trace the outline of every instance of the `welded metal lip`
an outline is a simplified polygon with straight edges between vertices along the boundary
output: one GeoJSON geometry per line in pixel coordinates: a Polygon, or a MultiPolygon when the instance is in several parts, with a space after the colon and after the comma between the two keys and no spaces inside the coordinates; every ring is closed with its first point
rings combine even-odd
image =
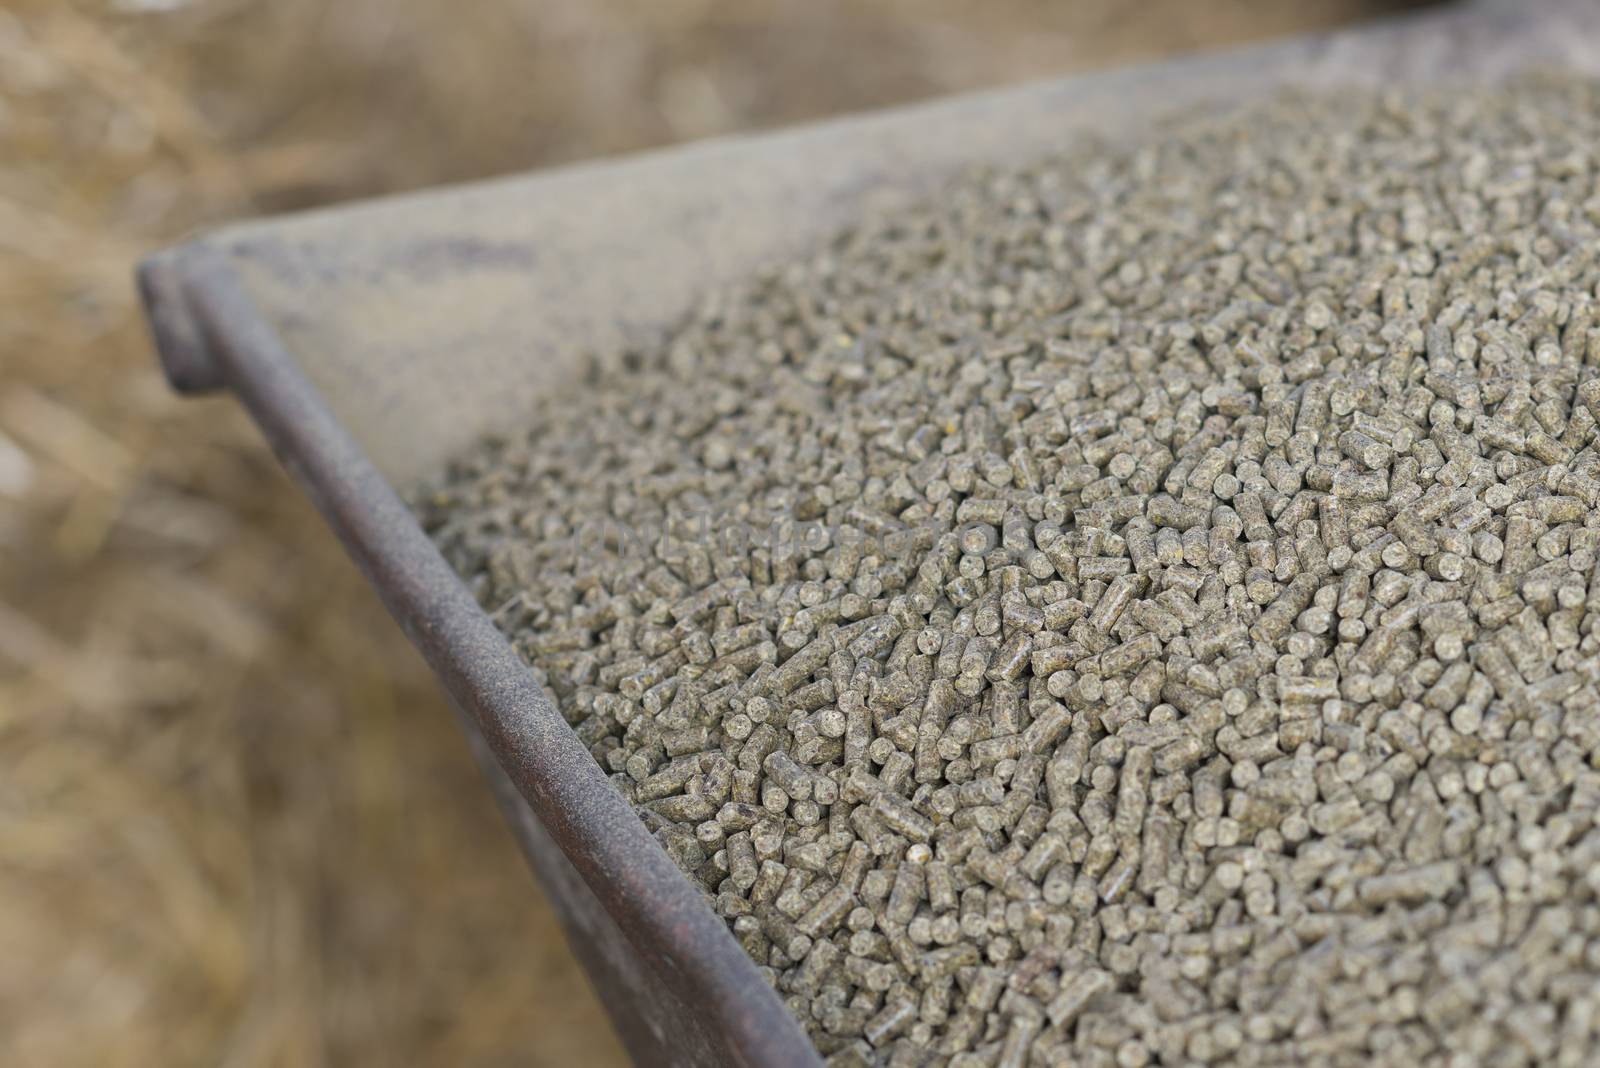
{"type": "Polygon", "coordinates": [[[491,750],[499,767],[623,933],[634,954],[703,1010],[682,1026],[712,1052],[704,1063],[813,1066],[821,1063],[800,1028],[696,888],[653,839],[403,504],[390,481],[419,474],[417,455],[452,452],[451,439],[421,447],[406,436],[427,433],[429,387],[460,377],[467,385],[444,400],[447,417],[466,421],[472,437],[496,426],[469,422],[497,404],[500,419],[545,384],[536,374],[507,392],[499,380],[568,349],[614,344],[617,318],[664,325],[691,292],[678,276],[650,288],[664,271],[715,282],[808,245],[882,194],[913,196],[961,165],[988,158],[1011,137],[1031,150],[1052,140],[1056,126],[1097,131],[1199,100],[1240,98],[1282,85],[1338,83],[1342,72],[1365,84],[1431,77],[1490,78],[1543,61],[1600,73],[1600,5],[1580,0],[1482,1],[1371,26],[1214,56],[982,94],[783,131],[236,227],[151,257],[139,270],[140,292],[168,378],[180,392],[230,391],[237,395],[491,750]],[[454,297],[476,285],[490,298],[463,310],[454,297]],[[1079,101],[1098,111],[1089,122],[1069,113],[1079,101]],[[733,246],[706,249],[707,234],[724,235],[733,246]],[[643,204],[623,204],[629,189],[646,191],[643,204]],[[996,134],[991,124],[1009,116],[1016,126],[996,134]],[[655,230],[617,233],[612,208],[625,227],[655,230]]]}

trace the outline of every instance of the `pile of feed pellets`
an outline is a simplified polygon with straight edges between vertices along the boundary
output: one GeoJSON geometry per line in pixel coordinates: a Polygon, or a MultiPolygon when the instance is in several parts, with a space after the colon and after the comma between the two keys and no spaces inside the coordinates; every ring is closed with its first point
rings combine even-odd
{"type": "Polygon", "coordinates": [[[1047,164],[972,174],[914,208],[866,220],[809,256],[711,296],[658,347],[591,358],[587,377],[529,414],[525,434],[486,443],[415,500],[426,526],[663,847],[698,884],[831,1065],[1582,1065],[1600,1042],[1600,445],[1600,85],[1547,75],[1488,88],[1283,96],[1047,164]]]}

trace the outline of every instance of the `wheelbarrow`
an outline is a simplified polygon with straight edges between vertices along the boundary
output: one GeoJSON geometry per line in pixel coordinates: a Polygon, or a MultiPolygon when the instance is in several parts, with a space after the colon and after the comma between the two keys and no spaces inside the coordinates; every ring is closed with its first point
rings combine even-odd
{"type": "Polygon", "coordinates": [[[1313,88],[1495,78],[1544,65],[1600,73],[1600,6],[1583,0],[1480,0],[1261,47],[983,93],[761,135],[727,138],[626,158],[230,227],[147,259],[138,273],[145,307],[169,382],[185,394],[228,389],[250,412],[290,473],[314,502],[451,696],[478,759],[630,1054],[641,1064],[805,1066],[821,1063],[803,1032],[701,895],[647,831],[403,504],[400,491],[434,474],[483,435],[515,427],[537,395],[576,376],[582,354],[625,345],[667,328],[704,292],[810,247],[861,213],[928,195],[960,170],[986,162],[1019,163],[1108,139],[1136,137],[1175,108],[1227,108],[1286,86],[1313,88]]]}

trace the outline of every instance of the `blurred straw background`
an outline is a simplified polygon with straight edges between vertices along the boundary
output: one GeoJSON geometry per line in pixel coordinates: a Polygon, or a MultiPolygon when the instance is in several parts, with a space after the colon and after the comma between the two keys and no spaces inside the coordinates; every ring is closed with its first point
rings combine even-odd
{"type": "Polygon", "coordinates": [[[1367,13],[1377,0],[1084,2],[925,0],[343,0],[6,0],[0,7],[0,1038],[8,1065],[606,1064],[621,1058],[424,670],[242,418],[226,401],[179,402],[167,394],[136,316],[129,273],[139,254],[217,220],[555,162],[1329,24],[1367,13]]]}

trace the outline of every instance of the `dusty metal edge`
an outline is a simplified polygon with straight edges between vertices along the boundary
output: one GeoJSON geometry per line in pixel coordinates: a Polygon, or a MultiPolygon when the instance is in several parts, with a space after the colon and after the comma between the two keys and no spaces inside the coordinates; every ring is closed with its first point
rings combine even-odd
{"type": "Polygon", "coordinates": [[[582,897],[588,893],[571,864],[559,846],[550,838],[524,798],[505,773],[472,716],[454,699],[447,701],[519,849],[553,907],[569,947],[587,974],[587,981],[610,1016],[615,1031],[635,1064],[652,1064],[661,1052],[659,1040],[650,1022],[637,1013],[617,1011],[630,1003],[624,977],[615,976],[601,942],[608,932],[599,932],[585,922],[582,897]]]}
{"type": "Polygon", "coordinates": [[[215,391],[223,386],[205,338],[201,335],[183,291],[183,264],[193,257],[192,246],[181,246],[151,254],[137,265],[135,278],[148,329],[166,378],[174,390],[183,394],[197,394],[215,391]]]}
{"type": "Polygon", "coordinates": [[[698,1006],[712,1028],[728,1035],[735,1064],[817,1068],[822,1062],[797,1023],[701,894],[671,861],[552,705],[517,655],[436,549],[398,495],[339,424],[274,331],[257,312],[226,260],[201,244],[157,254],[140,267],[139,283],[166,374],[180,392],[228,389],[247,408],[282,463],[327,520],[396,621],[473,722],[504,773],[646,964],[698,1006]]]}

